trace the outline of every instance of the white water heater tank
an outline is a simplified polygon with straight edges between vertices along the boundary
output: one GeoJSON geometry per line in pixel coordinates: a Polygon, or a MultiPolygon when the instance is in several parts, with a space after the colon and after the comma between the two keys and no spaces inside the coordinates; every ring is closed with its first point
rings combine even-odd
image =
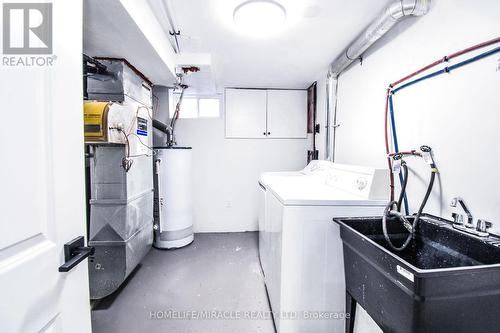
{"type": "Polygon", "coordinates": [[[159,147],[155,148],[155,222],[154,227],[155,233],[154,246],[158,248],[170,249],[186,246],[194,240],[193,227],[192,174],[192,151],[191,147],[159,147]]]}

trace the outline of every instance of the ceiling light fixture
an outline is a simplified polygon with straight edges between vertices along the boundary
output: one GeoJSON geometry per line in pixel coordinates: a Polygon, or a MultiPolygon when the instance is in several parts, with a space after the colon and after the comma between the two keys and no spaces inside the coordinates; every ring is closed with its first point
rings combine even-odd
{"type": "Polygon", "coordinates": [[[242,3],[235,8],[233,14],[233,19],[239,30],[248,35],[256,37],[267,37],[279,31],[283,26],[286,20],[286,9],[278,2],[271,0],[250,0],[242,3]]]}

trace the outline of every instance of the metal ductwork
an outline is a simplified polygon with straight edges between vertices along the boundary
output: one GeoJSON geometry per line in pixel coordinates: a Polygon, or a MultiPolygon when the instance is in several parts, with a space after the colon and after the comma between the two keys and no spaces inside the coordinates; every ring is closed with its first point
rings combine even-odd
{"type": "Polygon", "coordinates": [[[346,48],[341,53],[330,65],[327,78],[326,129],[326,160],[334,161],[335,139],[336,119],[337,92],[338,80],[340,74],[356,60],[361,58],[362,54],[384,35],[398,22],[405,17],[414,16],[421,16],[426,14],[430,7],[430,0],[395,0],[390,3],[377,17],[368,27],[364,29],[360,35],[346,48]]]}

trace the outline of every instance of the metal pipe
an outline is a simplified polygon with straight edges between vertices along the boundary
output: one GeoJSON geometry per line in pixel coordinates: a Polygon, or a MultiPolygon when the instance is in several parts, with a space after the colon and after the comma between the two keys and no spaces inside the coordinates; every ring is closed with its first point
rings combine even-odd
{"type": "Polygon", "coordinates": [[[178,38],[180,32],[176,27],[173,17],[171,13],[172,12],[170,6],[168,2],[168,0],[160,0],[160,4],[161,8],[164,12],[167,18],[168,23],[170,27],[171,28],[166,30],[168,30],[168,34],[174,38],[174,43],[171,43],[173,48],[174,48],[175,53],[179,54],[180,52],[180,48],[178,38]]]}
{"type": "Polygon", "coordinates": [[[153,119],[153,127],[159,130],[165,134],[169,134],[169,127],[167,125],[160,121],[155,119],[153,119]]]}
{"type": "Polygon", "coordinates": [[[449,73],[456,69],[472,63],[480,60],[487,57],[500,52],[500,46],[490,50],[470,58],[453,65],[448,66],[418,78],[412,81],[406,83],[396,88],[392,89],[392,94],[394,94],[401,90],[406,88],[415,84],[426,80],[440,75],[449,73]]]}
{"type": "Polygon", "coordinates": [[[181,106],[185,90],[187,87],[186,85],[182,84],[182,77],[178,85],[181,89],[181,93],[180,94],[179,99],[176,105],[175,111],[171,120],[169,128],[168,127],[169,132],[167,136],[167,145],[169,146],[173,146],[177,144],[176,142],[175,131],[175,126],[180,114],[181,106]]]}
{"type": "Polygon", "coordinates": [[[440,64],[448,61],[454,58],[476,50],[495,44],[500,42],[500,37],[496,37],[496,38],[480,43],[454,53],[445,56],[435,61],[430,64],[423,67],[414,72],[409,74],[402,78],[394,82],[389,85],[390,88],[394,87],[411,78],[419,74],[440,64]]]}
{"type": "MultiPolygon", "coordinates": [[[[500,42],[500,37],[496,37],[496,38],[483,42],[445,56],[421,68],[390,84],[386,92],[386,102],[384,116],[384,123],[385,143],[386,153],[390,155],[388,125],[389,103],[392,95],[398,90],[405,86],[407,87],[408,83],[397,88],[396,86],[440,64],[448,61],[454,58],[468,53],[500,42]]],[[[481,59],[482,57],[490,55],[499,51],[492,50],[457,64],[446,68],[445,72],[449,72],[449,71],[467,64],[474,61],[481,59]]],[[[390,174],[391,201],[394,197],[394,179],[392,171],[390,174]]],[[[391,160],[392,159],[388,158],[388,169],[392,170],[391,160]]],[[[412,81],[410,85],[422,81],[422,79],[417,79],[412,81]]],[[[433,77],[437,75],[436,73],[425,76],[427,78],[433,77]]],[[[396,126],[393,123],[392,126],[396,126]]]]}
{"type": "Polygon", "coordinates": [[[326,107],[326,144],[325,148],[326,154],[325,159],[334,162],[335,140],[335,130],[338,125],[336,121],[337,97],[338,79],[338,75],[334,75],[329,71],[327,76],[326,91],[327,96],[326,107]]]}
{"type": "Polygon", "coordinates": [[[362,32],[348,47],[344,49],[336,59],[330,64],[327,79],[326,142],[326,160],[334,161],[335,141],[335,128],[339,126],[336,123],[336,113],[337,95],[338,79],[341,73],[346,69],[356,60],[360,58],[365,51],[384,35],[398,22],[402,19],[409,16],[420,16],[424,15],[428,12],[430,5],[430,0],[395,0],[390,3],[377,17],[374,21],[365,28],[362,32]]]}

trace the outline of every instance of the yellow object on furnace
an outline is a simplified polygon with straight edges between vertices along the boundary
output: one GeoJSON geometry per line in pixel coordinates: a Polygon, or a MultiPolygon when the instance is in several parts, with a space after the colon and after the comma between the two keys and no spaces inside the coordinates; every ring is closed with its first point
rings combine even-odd
{"type": "Polygon", "coordinates": [[[90,142],[103,142],[107,141],[107,115],[109,107],[109,102],[92,102],[84,102],[84,123],[85,141],[90,142]]]}

